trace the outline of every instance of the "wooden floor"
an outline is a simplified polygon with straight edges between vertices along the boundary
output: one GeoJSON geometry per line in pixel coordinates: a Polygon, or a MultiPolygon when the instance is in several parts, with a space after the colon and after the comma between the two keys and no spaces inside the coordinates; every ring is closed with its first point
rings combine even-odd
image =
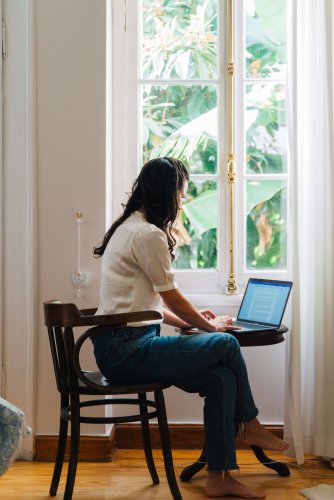
{"type": "MultiPolygon", "coordinates": [[[[160,485],[152,486],[145,463],[143,453],[139,450],[118,450],[115,460],[111,463],[79,463],[73,498],[83,500],[96,500],[113,499],[124,500],[167,499],[171,498],[164,474],[162,458],[159,450],[154,451],[158,471],[161,481],[160,485]]],[[[249,486],[264,489],[267,500],[291,500],[304,498],[298,493],[299,489],[314,486],[321,483],[334,484],[334,470],[329,469],[326,464],[313,457],[309,457],[301,470],[290,465],[291,478],[281,478],[257,462],[252,452],[247,450],[240,450],[238,454],[239,472],[234,472],[235,476],[249,486]]],[[[51,463],[16,461],[0,480],[0,498],[4,500],[14,499],[21,500],[49,500],[48,491],[53,467],[51,463]]],[[[203,492],[206,474],[204,469],[189,483],[180,483],[181,492],[184,500],[193,500],[206,498],[203,492]]],[[[198,451],[188,450],[177,450],[173,452],[177,477],[185,466],[198,458],[198,451]]],[[[59,488],[57,498],[62,499],[64,486],[64,479],[62,479],[59,488]]],[[[270,457],[282,459],[282,455],[272,453],[270,457]]],[[[283,457],[284,461],[294,463],[293,460],[283,457]]]]}

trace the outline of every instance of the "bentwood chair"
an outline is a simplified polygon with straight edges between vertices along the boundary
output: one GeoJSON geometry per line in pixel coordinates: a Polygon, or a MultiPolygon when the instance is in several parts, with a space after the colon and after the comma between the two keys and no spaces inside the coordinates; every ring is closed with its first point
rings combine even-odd
{"type": "Polygon", "coordinates": [[[80,351],[85,341],[101,332],[101,326],[124,327],[130,322],[160,319],[160,314],[155,311],[138,312],[110,315],[94,315],[96,309],[79,310],[73,303],[63,304],[57,301],[44,302],[44,317],[48,332],[57,387],[60,397],[60,416],[59,439],[53,475],[49,493],[51,497],[56,495],[63,466],[69,421],[70,423],[70,444],[69,463],[63,500],[71,500],[74,486],[78,459],[80,436],[80,423],[89,423],[94,424],[140,422],[147,465],[154,484],[158,484],[159,480],[152,454],[149,426],[149,419],[157,418],[166,474],[173,500],[183,500],[175,477],[163,391],[171,385],[168,381],[134,385],[114,385],[109,383],[99,371],[86,371],[81,368],[80,359],[80,351]],[[82,415],[85,408],[112,404],[123,405],[133,405],[140,410],[129,416],[116,416],[96,417],[82,415]],[[92,327],[75,340],[74,327],[92,327]],[[105,398],[111,395],[135,395],[135,397],[119,398],[105,398]],[[147,400],[146,392],[154,392],[154,400],[147,400]],[[87,402],[87,396],[93,397],[87,402]],[[85,396],[84,402],[80,396],[85,396]]]}

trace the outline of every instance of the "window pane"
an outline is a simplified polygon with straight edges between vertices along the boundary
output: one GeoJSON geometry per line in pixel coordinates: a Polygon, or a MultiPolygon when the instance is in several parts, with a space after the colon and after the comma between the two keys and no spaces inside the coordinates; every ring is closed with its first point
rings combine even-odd
{"type": "Polygon", "coordinates": [[[142,35],[141,76],[148,79],[161,78],[176,78],[185,79],[200,78],[204,79],[215,78],[217,74],[217,0],[192,0],[188,2],[182,2],[175,0],[142,0],[142,35]]]}
{"type": "Polygon", "coordinates": [[[142,105],[143,109],[142,136],[143,159],[144,163],[151,158],[162,156],[171,156],[179,158],[189,166],[190,173],[215,173],[217,168],[217,91],[216,86],[167,85],[142,85],[142,105]]]}
{"type": "Polygon", "coordinates": [[[260,181],[247,181],[246,185],[247,205],[247,239],[247,250],[246,248],[247,269],[286,269],[287,261],[287,185],[286,181],[272,180],[262,180],[260,181]]]}
{"type": "Polygon", "coordinates": [[[213,181],[190,181],[188,191],[188,201],[184,203],[182,212],[178,224],[176,232],[177,245],[176,256],[173,267],[177,269],[215,269],[217,265],[217,183],[213,181]]]}
{"type": "Polygon", "coordinates": [[[264,173],[285,173],[287,170],[287,138],[285,104],[285,86],[281,83],[268,83],[264,84],[259,83],[246,85],[246,101],[245,120],[246,142],[246,155],[247,173],[263,174],[264,173]]]}
{"type": "Polygon", "coordinates": [[[245,0],[245,18],[246,76],[249,78],[260,78],[265,77],[284,78],[286,71],[286,28],[287,24],[286,15],[286,0],[277,0],[273,1],[265,0],[245,0]]]}

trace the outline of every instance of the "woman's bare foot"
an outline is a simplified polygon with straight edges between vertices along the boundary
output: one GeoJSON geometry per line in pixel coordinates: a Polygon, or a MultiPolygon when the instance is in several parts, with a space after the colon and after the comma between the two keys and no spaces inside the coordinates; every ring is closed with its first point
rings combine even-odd
{"type": "Polygon", "coordinates": [[[260,423],[257,419],[253,419],[253,420],[242,425],[241,425],[238,433],[237,438],[241,443],[249,445],[257,446],[265,450],[278,451],[284,452],[290,446],[286,442],[281,439],[276,437],[263,426],[260,423]]]}
{"type": "Polygon", "coordinates": [[[205,489],[206,495],[209,497],[215,497],[215,498],[227,496],[235,496],[240,498],[251,499],[265,499],[265,494],[257,490],[249,488],[233,478],[228,472],[223,473],[221,472],[210,472],[209,470],[208,475],[207,483],[205,489]]]}

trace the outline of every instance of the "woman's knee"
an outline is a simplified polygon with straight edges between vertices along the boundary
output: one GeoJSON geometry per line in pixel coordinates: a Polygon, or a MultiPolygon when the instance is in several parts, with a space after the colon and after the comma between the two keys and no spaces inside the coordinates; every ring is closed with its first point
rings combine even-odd
{"type": "Polygon", "coordinates": [[[239,342],[236,337],[226,332],[221,333],[217,334],[220,335],[220,339],[217,339],[220,345],[221,345],[221,349],[222,351],[226,351],[227,349],[233,353],[237,353],[240,352],[240,346],[239,342]]]}
{"type": "Polygon", "coordinates": [[[240,347],[240,345],[238,339],[233,335],[229,333],[225,332],[225,335],[229,336],[228,337],[229,342],[231,342],[238,350],[240,347]]]}

